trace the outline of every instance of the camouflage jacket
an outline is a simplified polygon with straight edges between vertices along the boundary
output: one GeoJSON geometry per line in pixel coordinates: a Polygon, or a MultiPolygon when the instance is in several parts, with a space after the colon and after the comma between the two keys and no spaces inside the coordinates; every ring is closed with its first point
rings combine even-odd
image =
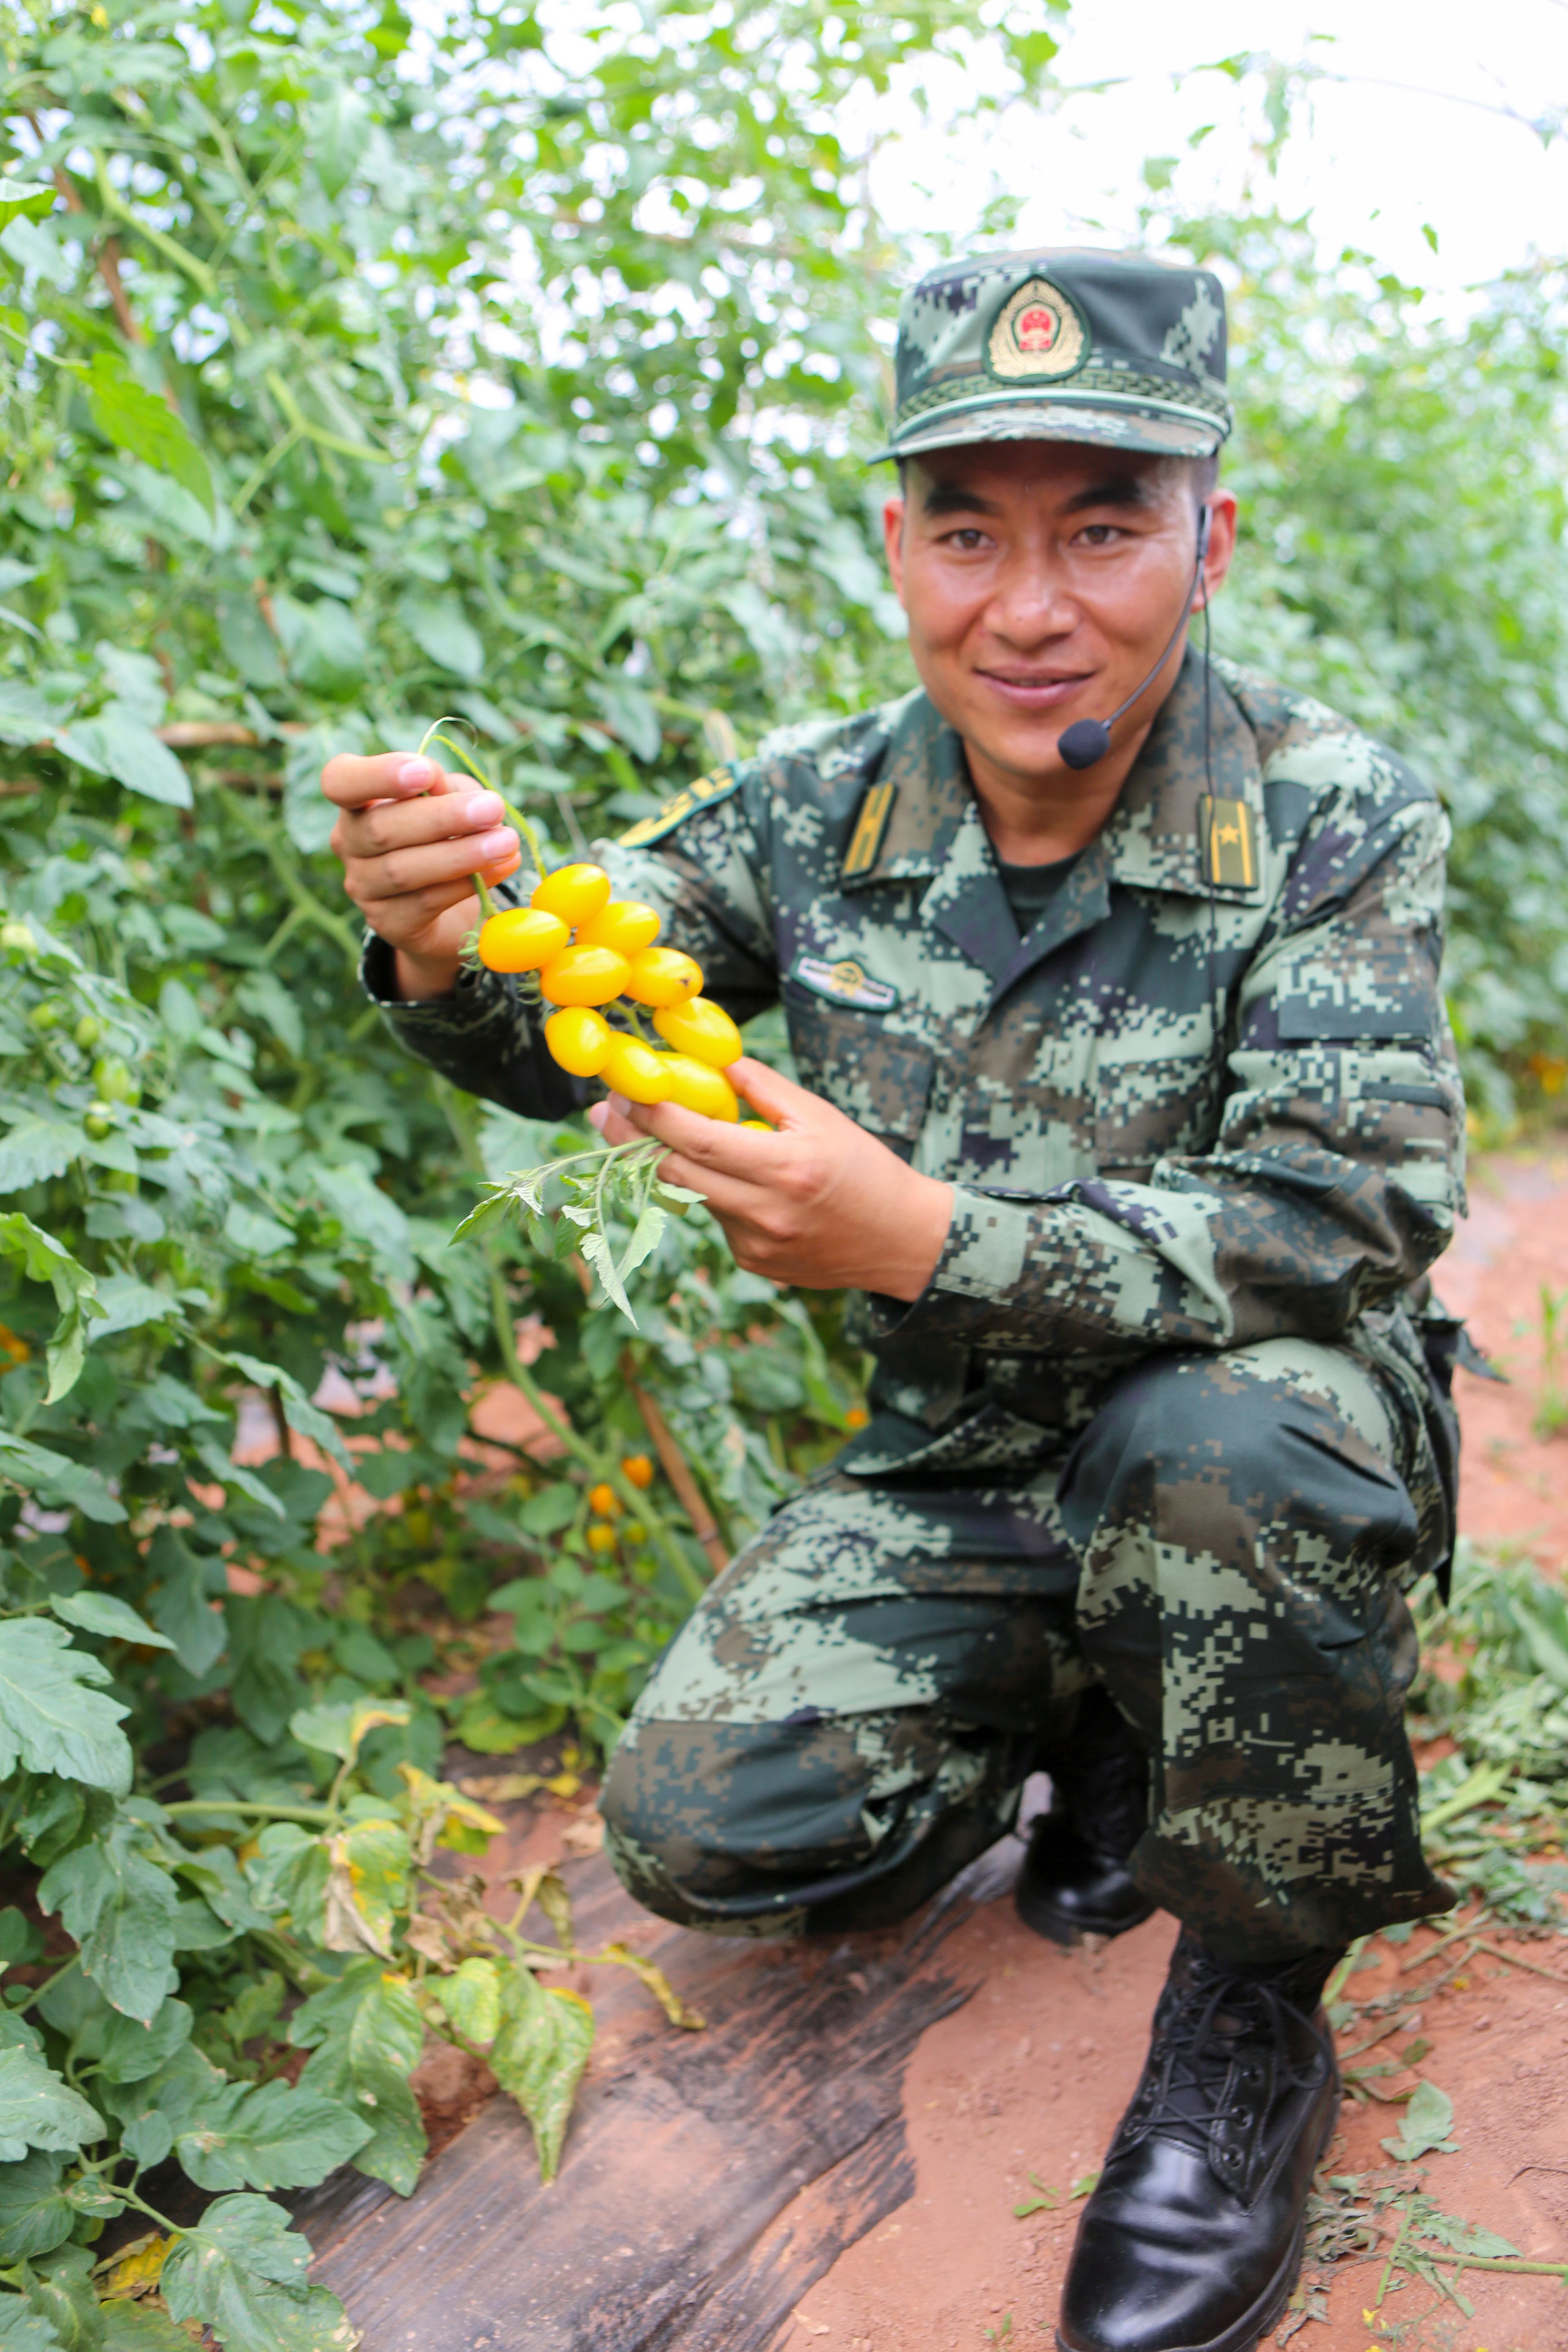
{"type": "MultiPolygon", "coordinates": [[[[1079,1423],[1107,1376],[1154,1348],[1216,1349],[1285,1334],[1321,1339],[1410,1328],[1394,1307],[1446,1245],[1462,1202],[1463,1100],[1438,985],[1447,820],[1427,784],[1334,712],[1226,663],[1215,664],[1205,771],[1203,667],[1191,651],[1106,825],[1027,938],[1019,937],[955,734],[920,691],[870,714],[782,730],[750,760],[703,781],[602,854],[618,889],[665,909],[666,937],[699,958],[711,995],[742,1023],[782,999],[800,1077],[922,1170],[956,1186],[952,1228],[929,1288],[913,1305],[865,1300],[864,1328],[879,1359],[871,1451],[936,1466],[1079,1423]]],[[[386,951],[372,941],[365,980],[405,1047],[475,1093],[535,1118],[562,1116],[590,1091],[552,1066],[514,982],[479,972],[437,1004],[392,1004],[386,951]]]]}

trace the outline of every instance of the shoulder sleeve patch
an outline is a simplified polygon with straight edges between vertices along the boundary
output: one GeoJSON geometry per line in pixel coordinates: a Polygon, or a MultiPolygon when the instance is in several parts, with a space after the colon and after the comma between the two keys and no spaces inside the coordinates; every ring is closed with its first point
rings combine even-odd
{"type": "Polygon", "coordinates": [[[699,810],[715,805],[738,791],[740,779],[733,768],[721,767],[689,784],[670,797],[655,814],[638,821],[618,839],[621,846],[639,847],[658,841],[699,810]]]}
{"type": "Polygon", "coordinates": [[[1257,827],[1252,809],[1245,801],[1203,794],[1199,801],[1199,831],[1204,880],[1212,887],[1253,887],[1258,879],[1259,863],[1257,827]]]}

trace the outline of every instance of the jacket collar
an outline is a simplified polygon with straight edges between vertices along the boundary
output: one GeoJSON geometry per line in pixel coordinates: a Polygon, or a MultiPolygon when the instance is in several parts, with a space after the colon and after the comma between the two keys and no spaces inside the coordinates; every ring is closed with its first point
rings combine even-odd
{"type": "MultiPolygon", "coordinates": [[[[1204,873],[1200,803],[1212,786],[1215,797],[1248,803],[1261,836],[1261,774],[1254,732],[1219,672],[1212,674],[1207,768],[1205,756],[1204,664],[1189,646],[1177,677],[1100,835],[1082,853],[1068,887],[1026,940],[1020,940],[973,789],[961,740],[921,691],[896,706],[877,782],[894,790],[878,853],[866,870],[842,886],[854,893],[884,883],[927,879],[921,919],[951,939],[1003,990],[1041,958],[1106,916],[1111,884],[1202,898],[1212,893],[1204,873]]],[[[1249,884],[1214,885],[1213,895],[1227,902],[1258,903],[1266,887],[1260,874],[1249,884]]]]}

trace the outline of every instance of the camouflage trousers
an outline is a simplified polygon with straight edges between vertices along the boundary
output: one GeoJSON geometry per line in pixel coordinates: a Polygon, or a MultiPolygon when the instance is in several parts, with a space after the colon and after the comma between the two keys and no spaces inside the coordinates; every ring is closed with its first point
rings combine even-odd
{"type": "Polygon", "coordinates": [[[1417,1660],[1405,1591],[1452,1539],[1432,1442],[1411,1384],[1363,1348],[1279,1339],[1223,1354],[1151,1355],[1110,1385],[1086,1429],[1011,1482],[831,1473],[788,1504],[717,1580],[654,1672],[615,1755],[602,1801],[616,1869],[646,1906],[684,1925],[732,1934],[795,1934],[884,1926],[907,1914],[1010,1827],[1025,1776],[1070,1746],[1079,1694],[1099,1682],[1142,1737],[1152,1759],[1150,1823],[1131,1861],[1139,1885],[1226,1958],[1267,1960],[1446,1908],[1452,1897],[1425,1864],[1403,1702],[1417,1660]]]}

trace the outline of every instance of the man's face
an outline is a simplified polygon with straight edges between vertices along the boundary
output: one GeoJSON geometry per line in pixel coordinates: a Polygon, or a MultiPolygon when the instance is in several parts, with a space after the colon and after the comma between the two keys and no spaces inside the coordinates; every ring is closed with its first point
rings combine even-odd
{"type": "MultiPolygon", "coordinates": [[[[1079,718],[1106,718],[1152,668],[1192,595],[1198,510],[1190,467],[1181,461],[1066,443],[1019,442],[953,447],[907,463],[902,494],[889,500],[884,516],[890,574],[909,618],[912,658],[931,701],[965,740],[973,765],[1017,783],[1060,779],[1068,773],[1055,750],[1060,732],[1079,718]]],[[[1116,731],[1123,772],[1177,673],[1175,652],[1164,672],[1116,731]]],[[[1234,544],[1235,498],[1216,490],[1206,578],[1210,593],[1224,576],[1234,544]]]]}

